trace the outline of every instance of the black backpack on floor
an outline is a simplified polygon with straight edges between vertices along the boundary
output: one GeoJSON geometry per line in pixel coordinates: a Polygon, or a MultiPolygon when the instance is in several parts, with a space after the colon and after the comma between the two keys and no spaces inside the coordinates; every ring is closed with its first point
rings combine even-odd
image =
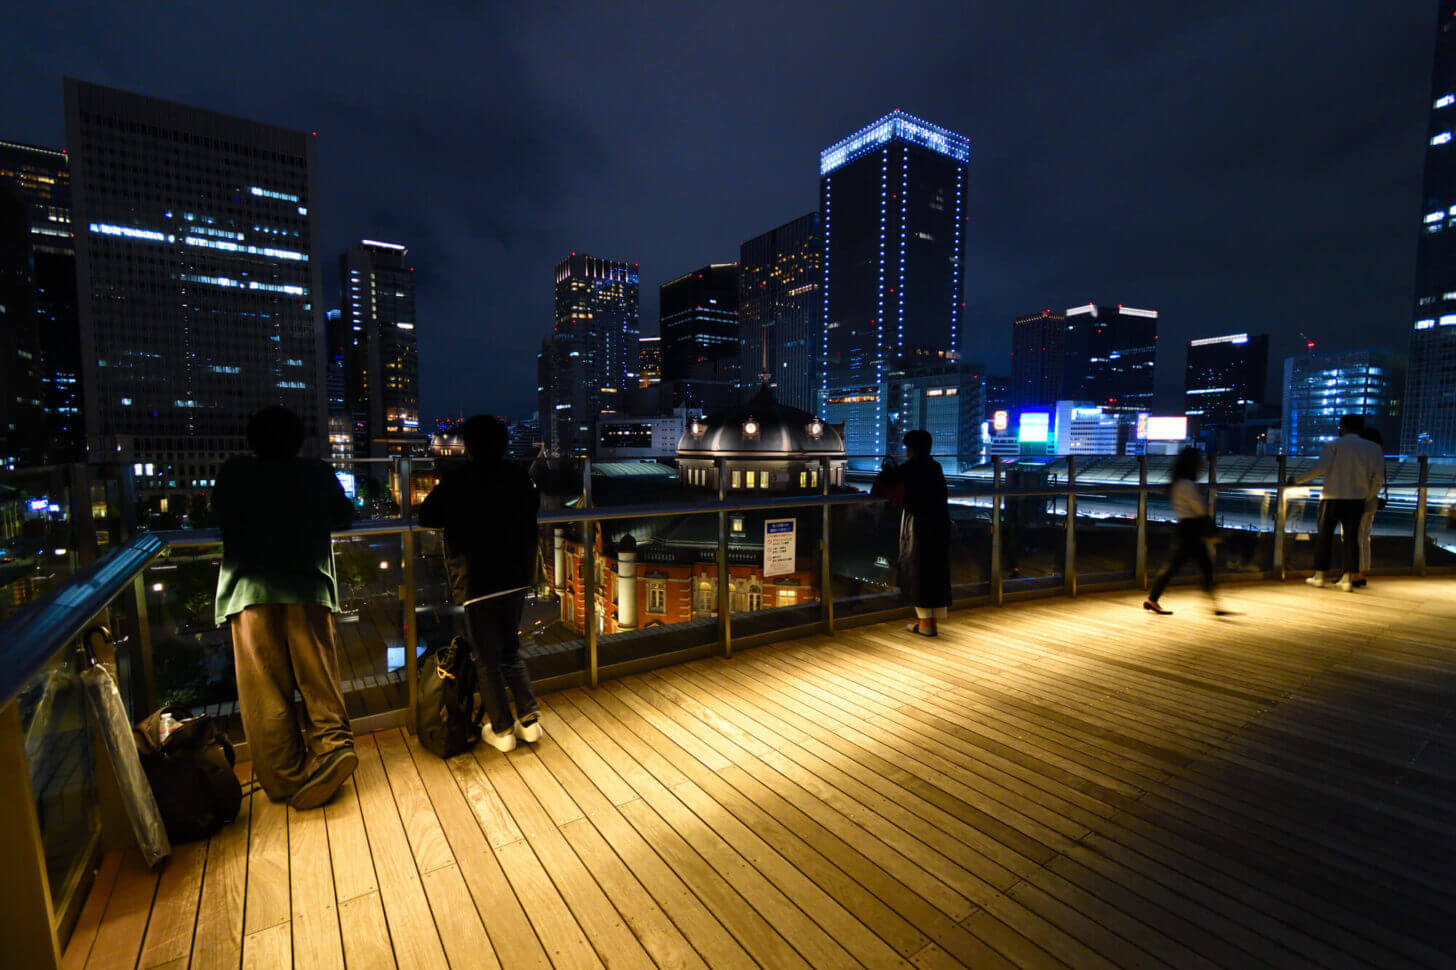
{"type": "Polygon", "coordinates": [[[171,705],[155,712],[134,728],[134,736],[144,771],[150,783],[168,835],[173,844],[206,839],[237,818],[242,798],[242,788],[233,770],[235,755],[233,745],[207,714],[194,717],[187,708],[171,705]],[[163,714],[170,714],[178,725],[163,739],[162,735],[163,714]]]}
{"type": "Polygon", "coordinates": [[[469,750],[480,737],[484,706],[475,701],[478,677],[468,640],[456,636],[451,642],[426,658],[419,671],[416,736],[424,748],[439,757],[449,758],[469,750]]]}

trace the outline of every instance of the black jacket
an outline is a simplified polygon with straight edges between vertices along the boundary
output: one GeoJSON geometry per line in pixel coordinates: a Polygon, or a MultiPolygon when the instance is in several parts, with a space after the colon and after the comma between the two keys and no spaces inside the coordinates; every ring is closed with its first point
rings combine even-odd
{"type": "Polygon", "coordinates": [[[494,592],[528,586],[535,582],[538,540],[536,519],[540,496],[524,469],[504,461],[473,461],[448,471],[421,504],[418,519],[423,526],[443,529],[448,572],[453,596],[458,604],[494,592]]]}
{"type": "Polygon", "coordinates": [[[940,465],[931,458],[917,458],[884,469],[874,483],[872,494],[883,496],[897,492],[896,486],[903,487],[903,509],[899,543],[898,574],[903,593],[915,606],[928,608],[949,607],[951,601],[950,578],[950,524],[947,488],[940,465]]]}

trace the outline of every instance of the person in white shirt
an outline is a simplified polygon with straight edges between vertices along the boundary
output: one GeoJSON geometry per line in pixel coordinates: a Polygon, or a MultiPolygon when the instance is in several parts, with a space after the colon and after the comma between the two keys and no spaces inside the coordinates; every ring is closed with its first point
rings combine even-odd
{"type": "MultiPolygon", "coordinates": [[[[1382,499],[1379,495],[1367,498],[1359,529],[1360,557],[1358,578],[1352,578],[1352,587],[1365,587],[1367,581],[1365,577],[1372,564],[1371,535],[1375,516],[1381,507],[1382,499]]],[[[1378,429],[1368,426],[1361,433],[1361,437],[1373,443],[1383,451],[1384,447],[1383,437],[1378,429]]]]}
{"type": "Polygon", "coordinates": [[[1227,615],[1227,611],[1220,608],[1214,591],[1214,566],[1208,544],[1217,532],[1196,481],[1205,467],[1201,454],[1195,447],[1184,447],[1174,462],[1168,494],[1171,507],[1177,519],[1175,543],[1167,561],[1155,576],[1148,596],[1143,605],[1144,609],[1162,615],[1171,615],[1172,611],[1164,609],[1158,602],[1171,579],[1185,562],[1191,559],[1200,569],[1202,587],[1213,601],[1215,615],[1227,615]]]}
{"type": "Polygon", "coordinates": [[[1338,585],[1340,589],[1350,592],[1365,580],[1360,554],[1360,527],[1367,503],[1378,496],[1384,484],[1384,458],[1381,447],[1361,437],[1364,421],[1363,415],[1347,414],[1339,419],[1339,439],[1324,446],[1318,463],[1302,476],[1289,476],[1288,485],[1303,484],[1323,476],[1318,516],[1319,524],[1315,555],[1315,574],[1306,580],[1312,586],[1338,585]],[[1334,530],[1338,524],[1342,534],[1344,572],[1336,584],[1329,583],[1325,575],[1332,566],[1334,530]]]}

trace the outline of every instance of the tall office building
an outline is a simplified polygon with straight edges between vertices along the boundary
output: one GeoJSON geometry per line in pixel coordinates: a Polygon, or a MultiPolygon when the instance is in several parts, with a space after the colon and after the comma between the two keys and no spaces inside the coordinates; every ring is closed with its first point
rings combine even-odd
{"type": "Polygon", "coordinates": [[[1245,422],[1251,405],[1263,405],[1266,395],[1269,338],[1267,334],[1254,335],[1240,333],[1212,337],[1191,339],[1188,343],[1186,359],[1184,409],[1187,416],[1199,418],[1203,426],[1231,426],[1245,422]]]}
{"type": "Polygon", "coordinates": [[[1285,453],[1292,455],[1318,455],[1322,446],[1338,437],[1338,421],[1342,414],[1360,414],[1385,437],[1387,453],[1396,449],[1395,431],[1399,424],[1405,375],[1401,360],[1387,350],[1371,348],[1350,351],[1303,355],[1287,358],[1284,363],[1283,400],[1283,437],[1285,453]]]}
{"type": "MultiPolygon", "coordinates": [[[[325,357],[329,458],[335,462],[354,458],[355,417],[349,392],[349,367],[357,343],[348,327],[344,323],[341,310],[332,308],[325,314],[326,348],[325,357]]],[[[361,414],[360,425],[366,419],[361,414]]]]}
{"type": "Polygon", "coordinates": [[[627,391],[637,383],[640,330],[638,265],[574,253],[557,264],[555,271],[555,324],[538,357],[538,395],[542,434],[552,455],[588,454],[592,446],[594,426],[599,414],[617,412],[627,391]]]}
{"type": "Polygon", "coordinates": [[[354,419],[353,454],[357,457],[407,456],[424,442],[419,420],[418,366],[414,270],[408,263],[405,245],[366,239],[340,256],[341,302],[340,334],[351,342],[346,359],[346,394],[354,419]]]}
{"type": "Polygon", "coordinates": [[[247,417],[265,405],[286,405],[301,416],[319,453],[326,428],[324,341],[314,205],[314,143],[310,135],[69,79],[65,83],[67,138],[70,143],[86,434],[90,456],[128,455],[139,472],[138,488],[160,511],[170,497],[210,486],[222,461],[243,449],[247,417]]]}
{"type": "Polygon", "coordinates": [[[901,358],[915,349],[953,355],[959,352],[959,323],[963,305],[963,223],[969,143],[964,137],[896,110],[821,152],[820,211],[823,219],[824,263],[821,412],[827,419],[831,404],[845,424],[846,451],[850,454],[898,453],[899,441],[889,434],[889,413],[882,386],[901,358]]]}
{"type": "Polygon", "coordinates": [[[1444,0],[1439,3],[1425,163],[1413,317],[1401,447],[1406,454],[1456,455],[1456,1],[1444,0]]]}
{"type": "Polygon", "coordinates": [[[25,207],[29,257],[30,305],[35,331],[30,358],[6,353],[2,366],[14,373],[15,384],[6,380],[6,386],[38,385],[41,412],[40,439],[27,446],[32,461],[51,463],[78,461],[84,457],[84,433],[82,428],[79,341],[76,300],[75,244],[72,236],[70,170],[67,153],[53,149],[0,141],[0,185],[8,189],[25,207]]]}
{"type": "Polygon", "coordinates": [[[1065,349],[1067,327],[1065,314],[1047,308],[1040,312],[1016,318],[1013,325],[1012,388],[1015,408],[1050,407],[1063,397],[1063,381],[1066,368],[1065,349]]]}
{"type": "Polygon", "coordinates": [[[640,388],[647,389],[661,382],[662,374],[661,337],[648,336],[639,338],[639,345],[638,383],[640,388]]]}
{"type": "Polygon", "coordinates": [[[659,298],[663,382],[673,384],[673,407],[685,406],[705,412],[736,404],[743,365],[739,320],[739,263],[707,265],[660,285],[659,298]]]}
{"type": "Polygon", "coordinates": [[[742,341],[742,362],[740,385],[745,399],[753,395],[766,372],[780,402],[811,412],[818,410],[818,362],[822,328],[822,242],[819,213],[814,211],[741,244],[740,250],[739,322],[742,341]]]}
{"type": "Polygon", "coordinates": [[[1139,412],[1152,410],[1154,394],[1154,371],[1157,337],[1158,311],[1120,305],[1104,306],[1091,303],[1066,310],[1065,362],[1062,391],[1064,399],[1090,402],[1129,421],[1139,412]]]}
{"type": "Polygon", "coordinates": [[[40,367],[40,337],[33,305],[34,286],[28,222],[25,204],[5,184],[0,184],[0,468],[41,464],[40,452],[44,441],[44,415],[40,367]]]}

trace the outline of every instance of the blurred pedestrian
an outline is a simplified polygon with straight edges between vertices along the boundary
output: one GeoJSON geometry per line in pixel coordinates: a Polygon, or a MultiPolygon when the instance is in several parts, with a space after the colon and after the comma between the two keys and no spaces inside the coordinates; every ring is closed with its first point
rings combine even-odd
{"type": "Polygon", "coordinates": [[[1177,522],[1174,544],[1164,565],[1155,576],[1148,596],[1143,605],[1143,609],[1162,615],[1171,615],[1172,611],[1164,609],[1159,602],[1170,581],[1184,563],[1191,560],[1199,569],[1202,588],[1212,601],[1215,615],[1228,615],[1218,604],[1215,590],[1213,561],[1208,545],[1217,537],[1217,531],[1198,485],[1198,480],[1204,469],[1204,460],[1197,448],[1189,446],[1182,449],[1175,460],[1168,489],[1169,501],[1177,522]]]}
{"type": "Polygon", "coordinates": [[[538,706],[525,665],[520,656],[519,628],[527,588],[534,582],[537,559],[539,494],[525,469],[505,459],[509,436],[505,424],[494,416],[474,415],[459,428],[469,461],[446,473],[420,506],[418,520],[426,527],[443,529],[447,569],[454,599],[464,607],[467,636],[479,671],[481,697],[491,724],[482,736],[502,753],[514,749],[517,741],[534,742],[541,738],[538,706]]]}
{"type": "Polygon", "coordinates": [[[905,596],[915,606],[917,622],[909,627],[909,632],[928,637],[938,636],[938,620],[946,618],[951,599],[949,552],[950,522],[946,486],[941,466],[931,457],[932,437],[927,431],[917,429],[905,434],[906,462],[885,467],[872,485],[871,495],[889,500],[902,508],[898,563],[899,581],[905,596]]]}
{"type": "Polygon", "coordinates": [[[1349,593],[1365,580],[1360,557],[1360,525],[1369,501],[1378,497],[1384,485],[1384,456],[1379,446],[1363,438],[1364,418],[1358,414],[1345,414],[1339,420],[1339,438],[1323,447],[1319,461],[1303,475],[1289,477],[1287,485],[1304,484],[1322,476],[1318,533],[1315,554],[1315,573],[1305,581],[1316,588],[1334,585],[1349,593]],[[1332,584],[1325,575],[1331,568],[1333,555],[1333,539],[1336,525],[1342,533],[1344,571],[1337,583],[1332,584]]]}
{"type": "Polygon", "coordinates": [[[288,800],[298,810],[325,804],[358,766],[342,691],[332,615],[340,610],[330,532],[349,527],[354,511],[331,467],[319,460],[297,457],[305,440],[305,426],[294,412],[275,405],[253,414],[245,433],[254,455],[232,457],[222,467],[212,496],[222,535],[223,555],[217,586],[215,614],[218,624],[230,623],[239,708],[256,778],[271,800],[288,800]],[[295,709],[295,691],[301,696],[302,709],[295,709]]]}

